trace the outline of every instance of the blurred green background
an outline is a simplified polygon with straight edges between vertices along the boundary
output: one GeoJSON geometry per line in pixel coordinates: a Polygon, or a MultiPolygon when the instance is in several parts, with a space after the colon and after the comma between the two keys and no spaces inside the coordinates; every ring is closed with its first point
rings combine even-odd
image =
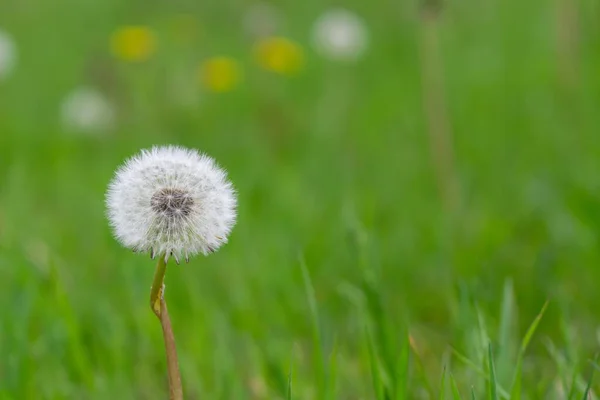
{"type": "Polygon", "coordinates": [[[155,262],[122,248],[111,235],[105,215],[104,192],[116,168],[127,157],[154,144],[180,144],[209,153],[225,168],[239,193],[239,220],[227,245],[215,254],[168,268],[166,292],[178,346],[185,391],[189,399],[283,399],[292,372],[293,399],[372,399],[379,381],[393,393],[406,380],[408,399],[437,397],[443,367],[449,367],[463,397],[473,388],[481,399],[487,383],[473,366],[455,357],[452,348],[482,367],[491,340],[500,384],[509,389],[520,339],[547,299],[549,306],[527,352],[523,368],[523,398],[566,399],[571,386],[579,399],[590,369],[588,361],[598,349],[600,236],[600,4],[594,0],[454,1],[422,4],[417,1],[273,2],[260,6],[250,1],[188,2],[2,0],[0,4],[0,31],[12,41],[12,69],[0,78],[0,399],[159,399],[168,396],[161,329],[147,303],[155,262]],[[330,8],[343,7],[364,25],[365,51],[347,59],[331,58],[315,45],[314,24],[330,8]],[[408,378],[398,378],[398,365],[407,335],[411,338],[408,378]],[[314,292],[308,291],[302,265],[306,266],[314,292]],[[371,376],[376,364],[382,376],[371,376]]]}

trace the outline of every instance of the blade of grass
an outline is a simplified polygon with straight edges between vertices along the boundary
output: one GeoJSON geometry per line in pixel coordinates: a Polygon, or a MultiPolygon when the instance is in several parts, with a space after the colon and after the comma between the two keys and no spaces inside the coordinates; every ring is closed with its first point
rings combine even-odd
{"type": "Polygon", "coordinates": [[[462,398],[459,391],[455,380],[452,374],[450,374],[450,379],[452,395],[453,400],[461,400],[462,398]]]}
{"type": "Polygon", "coordinates": [[[428,394],[431,399],[435,398],[435,393],[433,388],[428,378],[428,375],[424,366],[423,362],[421,358],[418,350],[414,343],[409,341],[416,364],[418,368],[418,371],[421,377],[422,382],[428,394]]]}
{"type": "Polygon", "coordinates": [[[489,343],[488,348],[489,375],[489,396],[490,400],[498,400],[497,385],[496,373],[495,368],[494,361],[494,357],[491,343],[489,343]]]}
{"type": "Polygon", "coordinates": [[[369,326],[373,344],[379,361],[379,372],[385,397],[390,399],[395,391],[394,382],[397,373],[395,370],[396,366],[394,357],[397,353],[396,344],[396,336],[391,334],[397,331],[388,317],[389,313],[385,306],[388,302],[384,297],[385,291],[381,290],[380,264],[374,257],[374,250],[367,231],[357,217],[354,215],[348,220],[352,239],[352,244],[356,251],[356,258],[362,273],[361,288],[366,307],[364,311],[368,311],[369,326]]]}
{"type": "Polygon", "coordinates": [[[467,357],[462,354],[455,349],[451,348],[452,353],[462,362],[468,366],[477,373],[483,377],[487,377],[487,373],[480,367],[467,357]]]}
{"type": "Polygon", "coordinates": [[[403,337],[403,341],[402,346],[398,360],[396,371],[397,372],[395,385],[396,395],[396,400],[408,400],[408,374],[409,366],[410,344],[410,339],[409,334],[407,331],[403,337]]]}
{"type": "Polygon", "coordinates": [[[571,385],[570,383],[569,393],[567,397],[568,400],[572,400],[575,398],[575,394],[577,385],[578,371],[574,367],[571,379],[571,385]]]}
{"type": "Polygon", "coordinates": [[[501,350],[505,351],[506,347],[508,347],[510,333],[511,323],[513,320],[514,305],[513,298],[513,287],[511,279],[507,279],[504,286],[503,297],[500,319],[499,336],[499,345],[501,350]]]}
{"type": "Polygon", "coordinates": [[[495,358],[498,378],[500,382],[507,382],[511,377],[514,364],[512,357],[514,353],[514,343],[516,343],[513,332],[513,327],[515,319],[515,310],[514,293],[512,280],[506,279],[504,286],[502,304],[500,314],[497,353],[495,358]]]}
{"type": "Polygon", "coordinates": [[[82,336],[80,327],[76,313],[72,305],[73,303],[64,287],[59,268],[55,262],[50,262],[50,275],[54,290],[53,293],[61,318],[62,323],[66,330],[69,345],[67,354],[70,361],[77,372],[82,384],[89,388],[94,387],[94,380],[91,371],[89,355],[85,348],[85,344],[82,341],[82,336]]]}
{"type": "Polygon", "coordinates": [[[372,336],[369,331],[369,327],[365,327],[365,335],[367,342],[368,353],[369,359],[372,382],[375,394],[375,398],[378,400],[384,400],[383,391],[381,377],[378,360],[375,351],[375,347],[373,341],[372,336]]]}
{"type": "Polygon", "coordinates": [[[528,329],[522,341],[519,352],[515,370],[513,378],[511,389],[510,400],[520,400],[521,396],[521,388],[522,368],[524,356],[530,341],[538,326],[546,310],[549,303],[546,301],[543,306],[541,310],[536,317],[528,329]]]}
{"type": "MultiPolygon", "coordinates": [[[[580,374],[580,368],[578,363],[569,357],[569,350],[563,347],[560,352],[553,343],[549,339],[545,340],[545,345],[557,366],[558,370],[557,373],[560,377],[561,384],[564,391],[568,391],[564,399],[573,400],[584,391],[587,381],[582,378],[580,374]]],[[[591,363],[593,367],[596,363],[591,363]]]]}
{"type": "Polygon", "coordinates": [[[479,361],[482,362],[482,365],[485,369],[487,366],[487,359],[488,353],[487,349],[490,339],[485,321],[484,314],[479,306],[476,303],[475,307],[477,319],[477,323],[479,338],[479,346],[476,347],[480,356],[479,361]]]}
{"type": "MultiPolygon", "coordinates": [[[[590,392],[595,370],[595,368],[592,368],[591,370],[589,379],[584,393],[583,400],[591,400],[590,392]]],[[[598,355],[596,355],[593,362],[592,361],[592,365],[596,364],[596,363],[598,359],[598,355]]]]}
{"type": "Polygon", "coordinates": [[[337,360],[338,342],[337,337],[334,340],[332,352],[330,358],[329,366],[328,385],[327,399],[333,400],[337,399],[337,360]]]}
{"type": "Polygon", "coordinates": [[[292,398],[292,371],[290,366],[290,370],[288,376],[288,383],[287,396],[287,400],[291,400],[292,398]]]}
{"type": "Polygon", "coordinates": [[[441,382],[440,385],[439,400],[444,400],[445,396],[445,385],[446,375],[447,369],[445,365],[442,372],[441,382]]]}
{"type": "Polygon", "coordinates": [[[375,271],[371,266],[367,265],[365,260],[362,286],[363,294],[366,301],[366,309],[370,323],[372,341],[375,346],[376,351],[380,360],[380,374],[386,397],[391,397],[390,393],[390,378],[395,377],[395,361],[393,358],[396,353],[394,346],[395,342],[390,336],[390,332],[396,332],[388,318],[388,314],[385,309],[384,304],[386,303],[382,296],[379,279],[375,271]]]}
{"type": "MultiPolygon", "coordinates": [[[[460,353],[455,349],[451,348],[454,355],[461,361],[469,367],[483,378],[489,383],[489,375],[480,367],[472,361],[465,356],[460,353]]],[[[497,391],[500,396],[505,399],[509,399],[509,393],[504,389],[497,383],[497,391]]]]}
{"type": "Polygon", "coordinates": [[[590,372],[590,377],[588,382],[583,396],[583,400],[591,400],[590,391],[594,373],[593,374],[593,369],[591,373],[590,372]]]}
{"type": "MultiPolygon", "coordinates": [[[[544,338],[543,342],[545,346],[552,358],[557,367],[557,374],[560,380],[560,383],[564,391],[566,391],[573,387],[573,386],[569,380],[569,377],[577,377],[572,373],[577,369],[573,368],[569,369],[567,366],[567,362],[564,355],[559,351],[551,340],[547,338],[544,338]]],[[[570,395],[567,399],[571,400],[572,393],[570,395]]]]}
{"type": "Polygon", "coordinates": [[[316,297],[314,289],[308,269],[303,258],[301,258],[300,261],[307,299],[309,306],[313,323],[313,347],[315,364],[314,367],[315,377],[319,394],[320,393],[326,393],[326,381],[324,361],[321,340],[321,332],[316,297]]]}
{"type": "Polygon", "coordinates": [[[561,336],[563,339],[562,344],[563,342],[564,351],[567,359],[571,365],[575,365],[579,364],[579,354],[576,348],[576,343],[579,343],[574,336],[573,328],[568,321],[572,320],[570,316],[570,312],[567,306],[564,304],[559,303],[560,309],[560,316],[559,323],[561,336]]]}
{"type": "Polygon", "coordinates": [[[269,354],[265,351],[262,363],[263,371],[264,375],[269,383],[275,390],[276,387],[277,393],[281,396],[285,396],[288,390],[288,381],[289,377],[281,367],[278,357],[277,359],[274,355],[269,354]]]}
{"type": "Polygon", "coordinates": [[[590,363],[595,370],[600,371],[600,364],[599,366],[595,360],[594,361],[590,361],[590,363]]]}

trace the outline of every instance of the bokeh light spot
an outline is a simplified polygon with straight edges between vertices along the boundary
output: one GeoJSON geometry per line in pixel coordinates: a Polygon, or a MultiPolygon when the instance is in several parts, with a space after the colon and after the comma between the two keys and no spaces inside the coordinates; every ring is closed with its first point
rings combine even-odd
{"type": "Polygon", "coordinates": [[[261,67],[267,70],[284,75],[293,75],[301,71],[304,64],[304,53],[302,47],[292,40],[282,37],[269,37],[259,41],[255,47],[255,56],[258,63],[261,67]]]}
{"type": "Polygon", "coordinates": [[[207,60],[200,66],[200,79],[204,86],[210,90],[216,92],[225,92],[230,91],[236,87],[241,80],[241,68],[238,62],[231,57],[218,56],[207,60]]]}
{"type": "Polygon", "coordinates": [[[156,50],[156,38],[152,30],[144,26],[127,26],[118,29],[113,34],[111,38],[111,49],[115,57],[127,62],[140,62],[148,60],[152,56],[156,50]]]}

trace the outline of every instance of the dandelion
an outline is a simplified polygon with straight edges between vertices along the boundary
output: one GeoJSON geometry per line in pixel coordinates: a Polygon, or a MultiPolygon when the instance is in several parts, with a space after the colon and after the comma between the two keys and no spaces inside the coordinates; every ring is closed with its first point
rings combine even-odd
{"type": "Polygon", "coordinates": [[[219,56],[211,58],[206,61],[200,66],[199,75],[200,81],[210,90],[216,92],[225,92],[230,91],[235,88],[241,79],[241,69],[237,61],[228,57],[219,56]]]}
{"type": "Polygon", "coordinates": [[[156,50],[156,39],[154,33],[148,27],[142,26],[125,26],[114,32],[111,38],[111,49],[116,58],[129,62],[140,62],[148,60],[156,50]]]}
{"type": "Polygon", "coordinates": [[[227,179],[225,171],[220,168],[212,158],[196,151],[175,146],[165,146],[144,150],[124,163],[117,171],[109,186],[106,197],[108,216],[116,238],[125,246],[137,252],[149,252],[153,258],[157,255],[163,255],[166,261],[172,256],[178,264],[182,256],[188,263],[189,257],[201,253],[206,255],[215,251],[225,243],[236,219],[236,196],[232,185],[227,179]]]}
{"type": "Polygon", "coordinates": [[[114,123],[115,115],[115,111],[112,104],[103,94],[92,88],[88,87],[78,87],[66,96],[61,105],[61,117],[65,129],[79,131],[86,133],[96,134],[104,132],[112,128],[114,123]]]}
{"type": "Polygon", "coordinates": [[[190,256],[200,253],[207,254],[213,252],[226,242],[227,237],[235,222],[235,213],[236,201],[233,186],[226,180],[226,173],[218,167],[213,159],[196,151],[170,146],[168,147],[155,147],[150,150],[145,150],[125,163],[118,171],[108,190],[107,197],[108,215],[116,236],[123,245],[139,252],[150,252],[154,255],[163,254],[167,259],[171,254],[178,263],[181,256],[188,260],[190,256]]]}
{"type": "Polygon", "coordinates": [[[246,12],[243,18],[243,26],[248,35],[253,38],[260,38],[272,35],[280,28],[282,18],[278,10],[266,3],[258,3],[250,7],[246,12]]]}
{"type": "Polygon", "coordinates": [[[9,76],[16,64],[17,55],[16,46],[11,36],[8,34],[0,30],[0,80],[1,80],[9,76]]]}
{"type": "Polygon", "coordinates": [[[362,19],[354,13],[344,9],[333,9],[328,11],[319,17],[313,27],[313,44],[318,52],[323,56],[330,59],[338,61],[354,61],[361,57],[366,49],[368,41],[368,33],[365,25],[362,19]]]}
{"type": "Polygon", "coordinates": [[[236,219],[236,196],[232,185],[227,179],[225,171],[220,168],[212,158],[193,150],[175,146],[165,146],[143,151],[125,162],[117,171],[109,186],[106,197],[107,213],[116,238],[125,246],[139,252],[150,252],[152,258],[158,255],[158,261],[151,290],[150,300],[151,308],[161,322],[166,350],[171,399],[181,400],[183,395],[174,338],[164,296],[164,277],[168,260],[172,256],[178,264],[181,257],[188,261],[190,256],[200,253],[212,253],[225,243],[236,219]]]}
{"type": "Polygon", "coordinates": [[[267,70],[284,75],[293,75],[300,71],[304,64],[304,55],[301,46],[289,39],[281,37],[269,37],[259,41],[254,50],[256,59],[260,66],[267,70]]]}

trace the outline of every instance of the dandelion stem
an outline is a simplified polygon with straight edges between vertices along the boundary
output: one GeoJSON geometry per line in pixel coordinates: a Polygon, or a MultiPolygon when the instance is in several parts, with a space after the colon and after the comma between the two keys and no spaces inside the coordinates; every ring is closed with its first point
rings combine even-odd
{"type": "Polygon", "coordinates": [[[167,308],[166,302],[162,295],[160,299],[161,312],[161,316],[160,318],[162,327],[166,353],[168,373],[169,390],[170,394],[170,400],[183,400],[183,392],[181,378],[178,363],[178,359],[174,335],[172,329],[171,323],[167,308]]]}
{"type": "Polygon", "coordinates": [[[449,211],[454,212],[460,207],[460,189],[454,154],[452,131],[445,97],[443,79],[444,74],[441,53],[439,47],[439,34],[438,30],[441,2],[434,0],[424,0],[422,8],[422,27],[421,60],[423,95],[427,126],[430,142],[430,151],[437,182],[444,205],[449,211]]]}
{"type": "Polygon", "coordinates": [[[560,83],[569,91],[577,90],[578,78],[581,74],[580,66],[581,30],[580,22],[581,18],[580,13],[580,6],[576,0],[556,0],[556,40],[558,61],[557,60],[560,83]]]}
{"type": "Polygon", "coordinates": [[[164,255],[160,255],[158,258],[158,261],[155,272],[151,289],[150,304],[152,309],[156,316],[160,319],[161,317],[161,304],[160,300],[163,296],[164,283],[164,278],[166,271],[166,261],[164,255]]]}
{"type": "Polygon", "coordinates": [[[153,311],[159,319],[161,323],[166,353],[170,400],[183,400],[183,392],[178,362],[175,340],[164,294],[164,278],[166,271],[166,258],[164,254],[158,257],[158,261],[151,289],[151,295],[150,304],[153,311]]]}

